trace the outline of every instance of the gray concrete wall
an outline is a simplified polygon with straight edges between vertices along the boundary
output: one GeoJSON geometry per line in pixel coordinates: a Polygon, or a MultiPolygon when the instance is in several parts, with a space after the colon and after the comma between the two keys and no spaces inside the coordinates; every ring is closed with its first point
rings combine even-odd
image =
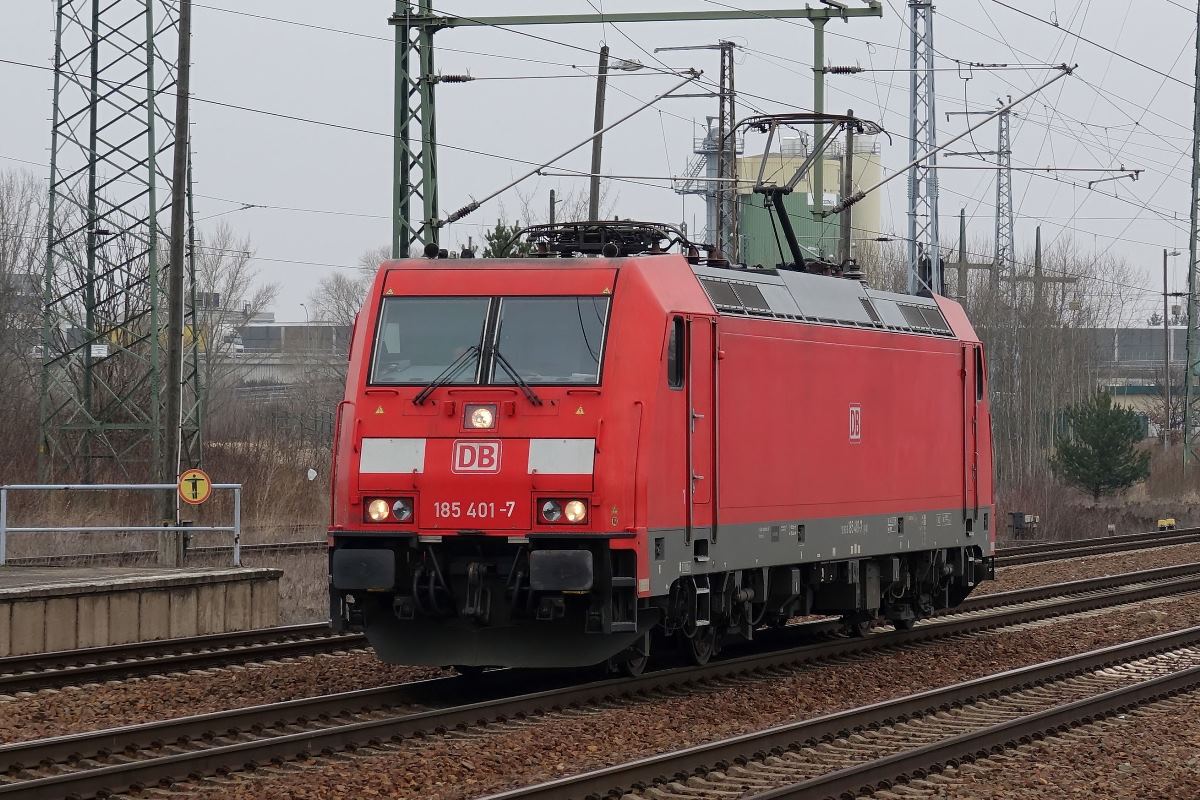
{"type": "Polygon", "coordinates": [[[279,570],[264,568],[160,571],[131,575],[115,570],[91,570],[102,574],[89,576],[85,570],[43,570],[36,568],[5,568],[0,575],[0,657],[193,636],[275,626],[279,623],[279,570]]]}

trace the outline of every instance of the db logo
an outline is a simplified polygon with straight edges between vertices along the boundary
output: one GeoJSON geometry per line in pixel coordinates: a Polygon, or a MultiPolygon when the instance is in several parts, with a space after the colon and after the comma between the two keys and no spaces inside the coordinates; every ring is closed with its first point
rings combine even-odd
{"type": "Polygon", "coordinates": [[[862,438],[862,412],[861,405],[849,405],[849,442],[861,442],[862,438]]]}
{"type": "Polygon", "coordinates": [[[501,455],[501,441],[455,441],[453,449],[452,472],[457,473],[498,473],[500,469],[501,455]]]}

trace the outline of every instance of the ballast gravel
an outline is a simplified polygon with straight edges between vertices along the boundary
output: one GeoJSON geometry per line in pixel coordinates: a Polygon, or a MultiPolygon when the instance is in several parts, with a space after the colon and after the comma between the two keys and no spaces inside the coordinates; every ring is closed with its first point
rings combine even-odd
{"type": "Polygon", "coordinates": [[[204,796],[243,800],[286,798],[293,800],[342,800],[379,797],[430,800],[463,800],[838,710],[1175,629],[1200,621],[1200,595],[1153,600],[1118,609],[1030,623],[1014,628],[802,668],[791,675],[733,682],[714,688],[697,688],[685,695],[610,703],[599,709],[557,714],[393,744],[350,757],[321,758],[180,788],[172,797],[204,796]]]}
{"type": "Polygon", "coordinates": [[[383,665],[368,651],[302,656],[289,660],[68,687],[0,699],[0,744],[121,726],[331,693],[369,688],[450,674],[451,670],[383,665]]]}

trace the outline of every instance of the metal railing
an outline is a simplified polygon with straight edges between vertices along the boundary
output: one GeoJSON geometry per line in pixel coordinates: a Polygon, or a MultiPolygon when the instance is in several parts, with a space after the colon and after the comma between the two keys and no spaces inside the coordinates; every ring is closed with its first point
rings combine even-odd
{"type": "Polygon", "coordinates": [[[241,566],[241,484],[212,484],[212,490],[231,490],[233,494],[233,519],[231,525],[223,526],[161,525],[142,525],[95,526],[79,525],[53,527],[43,526],[10,526],[8,518],[8,496],[10,492],[99,491],[131,490],[136,491],[178,491],[175,484],[18,484],[0,486],[0,567],[6,563],[7,538],[9,533],[98,533],[177,532],[181,533],[204,532],[223,532],[233,534],[233,566],[241,566]]]}

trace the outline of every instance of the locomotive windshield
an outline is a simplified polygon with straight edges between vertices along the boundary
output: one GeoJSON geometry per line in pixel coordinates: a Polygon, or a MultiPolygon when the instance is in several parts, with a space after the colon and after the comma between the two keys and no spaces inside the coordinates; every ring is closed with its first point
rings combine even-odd
{"type": "MultiPolygon", "coordinates": [[[[599,382],[600,365],[609,303],[609,297],[515,297],[501,299],[496,338],[496,349],[511,363],[518,374],[529,384],[595,384],[599,382]]],[[[515,381],[506,371],[493,364],[491,368],[491,384],[511,384],[515,381]]]]}
{"type": "Polygon", "coordinates": [[[514,385],[521,382],[537,385],[598,385],[611,298],[604,296],[557,296],[549,297],[384,297],[377,333],[370,382],[375,385],[402,384],[514,385]]]}
{"type": "Polygon", "coordinates": [[[424,383],[439,377],[449,366],[458,362],[453,375],[446,376],[442,383],[476,384],[479,376],[479,350],[464,358],[473,347],[478,348],[483,336],[490,299],[483,297],[389,297],[384,300],[378,332],[372,369],[372,382],[378,384],[424,383]]]}

